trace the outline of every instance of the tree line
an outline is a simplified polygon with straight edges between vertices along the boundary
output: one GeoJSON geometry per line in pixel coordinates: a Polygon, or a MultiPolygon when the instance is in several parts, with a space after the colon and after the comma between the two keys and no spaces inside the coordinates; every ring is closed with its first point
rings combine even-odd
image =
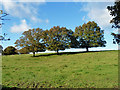
{"type": "MultiPolygon", "coordinates": [[[[11,53],[7,52],[8,51],[12,50],[14,52],[10,54],[15,54],[19,52],[22,54],[26,54],[30,52],[33,52],[33,56],[35,56],[35,52],[38,52],[48,50],[53,50],[57,52],[57,54],[59,54],[59,50],[65,50],[67,48],[86,48],[87,52],[88,50],[88,48],[95,47],[105,47],[106,41],[104,39],[104,32],[94,21],[90,22],[90,21],[87,23],[85,23],[81,26],[75,28],[75,32],[72,32],[74,31],[68,29],[65,27],[60,28],[59,26],[54,27],[49,30],[45,30],[45,31],[41,29],[37,28],[38,29],[30,29],[27,31],[23,32],[22,36],[15,42],[16,46],[16,47],[20,47],[22,49],[18,50],[16,49],[12,46],[7,47],[3,52],[6,56],[7,55],[11,53]]],[[[110,11],[110,15],[115,17],[109,22],[112,23],[113,23],[112,28],[116,28],[120,29],[120,24],[119,26],[120,20],[120,1],[116,1],[114,4],[114,6],[109,6],[106,8],[110,11]]],[[[115,45],[116,41],[118,45],[120,42],[120,34],[111,33],[113,34],[110,34],[114,36],[113,42],[115,45]]],[[[1,14],[3,14],[3,12],[1,9],[1,14]]],[[[0,20],[5,20],[1,18],[0,16],[0,20]]],[[[0,26],[2,25],[0,22],[0,26]]],[[[7,13],[6,15],[8,15],[7,13]]],[[[2,17],[4,17],[3,15],[2,17]]]]}
{"type": "Polygon", "coordinates": [[[66,27],[55,26],[53,27],[49,30],[43,30],[39,28],[36,28],[30,29],[27,31],[23,32],[21,37],[20,38],[16,40],[15,44],[15,48],[16,47],[20,48],[20,50],[16,50],[19,52],[26,53],[32,52],[33,54],[33,56],[35,56],[35,52],[42,52],[47,50],[54,51],[56,51],[58,55],[59,54],[59,50],[63,50],[71,48],[86,48],[86,51],[89,51],[88,48],[97,47],[105,47],[106,41],[104,39],[104,30],[100,30],[102,29],[93,21],[89,21],[88,23],[85,23],[81,26],[76,27],[74,33],[71,29],[67,29],[66,27]]]}

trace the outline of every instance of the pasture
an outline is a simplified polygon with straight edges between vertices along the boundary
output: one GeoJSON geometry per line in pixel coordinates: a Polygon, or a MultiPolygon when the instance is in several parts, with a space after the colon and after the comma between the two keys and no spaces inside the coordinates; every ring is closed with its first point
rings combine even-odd
{"type": "Polygon", "coordinates": [[[2,59],[2,85],[5,87],[9,87],[28,88],[117,88],[118,86],[118,51],[102,51],[98,52],[90,52],[70,53],[64,53],[60,55],[57,55],[53,53],[51,54],[37,54],[36,57],[32,57],[32,55],[31,54],[17,55],[13,55],[3,56],[2,59]]]}

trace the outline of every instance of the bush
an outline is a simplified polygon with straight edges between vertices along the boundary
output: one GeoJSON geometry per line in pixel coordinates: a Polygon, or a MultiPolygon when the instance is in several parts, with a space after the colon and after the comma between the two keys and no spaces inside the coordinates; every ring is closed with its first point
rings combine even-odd
{"type": "Polygon", "coordinates": [[[12,46],[9,46],[6,48],[5,49],[3,52],[4,55],[11,55],[18,54],[17,51],[17,49],[16,48],[12,46]]]}

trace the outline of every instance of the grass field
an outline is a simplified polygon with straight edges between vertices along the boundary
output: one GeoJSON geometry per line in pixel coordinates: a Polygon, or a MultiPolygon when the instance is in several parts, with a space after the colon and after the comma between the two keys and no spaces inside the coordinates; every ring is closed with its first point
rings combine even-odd
{"type": "Polygon", "coordinates": [[[37,57],[32,57],[32,55],[17,55],[3,56],[2,59],[2,84],[7,87],[29,88],[117,88],[118,86],[118,51],[102,51],[100,52],[90,52],[84,53],[86,52],[80,53],[67,53],[59,55],[53,54],[37,54],[37,57]]]}

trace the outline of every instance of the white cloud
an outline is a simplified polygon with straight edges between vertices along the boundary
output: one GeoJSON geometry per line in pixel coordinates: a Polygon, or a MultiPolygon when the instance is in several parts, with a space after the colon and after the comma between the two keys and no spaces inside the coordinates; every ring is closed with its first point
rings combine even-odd
{"type": "Polygon", "coordinates": [[[44,21],[47,23],[49,23],[49,20],[47,19],[44,21]]]}
{"type": "Polygon", "coordinates": [[[30,28],[30,26],[28,26],[25,19],[23,20],[21,20],[21,24],[19,25],[13,25],[10,30],[12,31],[10,32],[17,33],[29,30],[30,28]]]}
{"type": "Polygon", "coordinates": [[[44,21],[43,20],[33,16],[31,18],[32,21],[37,22],[39,23],[40,21],[40,23],[44,21]]]}
{"type": "MultiPolygon", "coordinates": [[[[3,7],[7,13],[9,13],[11,16],[20,18],[21,19],[25,18],[35,22],[45,22],[45,20],[42,20],[39,16],[38,18],[39,12],[38,14],[38,9],[40,9],[39,6],[40,5],[45,3],[45,0],[41,0],[42,2],[39,1],[38,3],[37,1],[39,0],[35,0],[36,2],[32,2],[32,3],[27,0],[23,1],[18,0],[19,1],[17,2],[14,1],[18,1],[16,0],[4,0],[2,1],[3,7]]],[[[34,1],[34,0],[30,0],[33,1],[34,1]]]]}
{"type": "Polygon", "coordinates": [[[35,22],[40,23],[42,22],[49,23],[49,20],[48,19],[44,20],[38,18],[33,16],[33,17],[30,18],[35,22]]]}
{"type": "Polygon", "coordinates": [[[109,13],[107,9],[107,6],[110,4],[106,3],[87,3],[86,6],[85,4],[81,10],[89,13],[87,15],[89,19],[96,22],[96,24],[97,22],[99,26],[103,28],[110,27],[111,27],[110,21],[112,18],[112,17],[109,13]]]}

